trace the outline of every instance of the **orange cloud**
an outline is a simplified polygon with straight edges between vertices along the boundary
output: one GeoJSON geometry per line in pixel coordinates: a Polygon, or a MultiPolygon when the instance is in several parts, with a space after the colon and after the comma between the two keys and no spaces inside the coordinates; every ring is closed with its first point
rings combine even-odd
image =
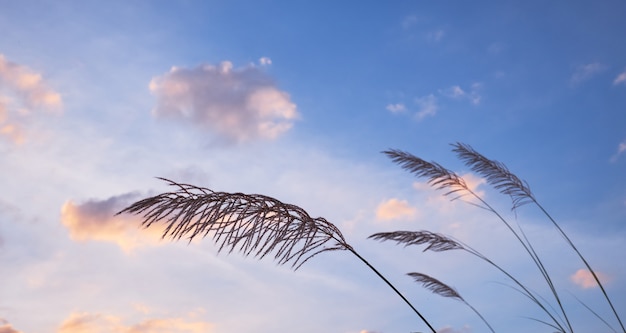
{"type": "Polygon", "coordinates": [[[7,323],[9,322],[7,321],[2,318],[0,318],[0,333],[23,333],[13,328],[11,324],[7,323]]]}
{"type": "Polygon", "coordinates": [[[212,331],[213,324],[207,322],[181,318],[156,318],[143,320],[140,323],[129,325],[124,324],[123,319],[119,317],[110,315],[105,315],[97,313],[72,313],[60,326],[57,333],[207,333],[212,331]]]}
{"type": "Polygon", "coordinates": [[[21,128],[27,117],[32,114],[33,109],[56,113],[61,111],[62,107],[62,99],[60,94],[49,88],[43,79],[41,74],[35,72],[29,68],[9,61],[0,53],[0,88],[5,88],[0,90],[0,136],[4,136],[18,144],[24,141],[24,136],[21,128]]]}
{"type": "Polygon", "coordinates": [[[69,231],[71,240],[82,241],[95,240],[115,243],[127,253],[140,246],[158,244],[164,229],[161,225],[155,225],[149,228],[142,228],[140,218],[134,215],[114,215],[130,204],[136,198],[136,194],[124,194],[126,195],[115,196],[105,200],[92,200],[79,204],[69,201],[64,204],[61,210],[61,222],[69,231]]]}
{"type": "Polygon", "coordinates": [[[410,206],[406,200],[400,200],[393,198],[379,204],[376,211],[376,218],[379,220],[386,221],[402,219],[406,220],[414,218],[417,214],[417,210],[413,207],[410,206]]]}
{"type": "MultiPolygon", "coordinates": [[[[598,286],[592,274],[586,269],[579,269],[570,277],[571,281],[584,289],[593,288],[598,286]]],[[[595,272],[599,280],[604,284],[610,279],[604,274],[599,272],[595,272]]]]}

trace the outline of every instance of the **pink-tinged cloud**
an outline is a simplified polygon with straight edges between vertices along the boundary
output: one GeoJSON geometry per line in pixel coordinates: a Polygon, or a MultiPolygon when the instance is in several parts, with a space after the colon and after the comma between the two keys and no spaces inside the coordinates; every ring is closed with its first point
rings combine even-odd
{"type": "Polygon", "coordinates": [[[400,200],[393,198],[383,202],[379,204],[376,210],[376,218],[381,221],[402,220],[409,220],[413,218],[417,215],[417,209],[410,206],[406,200],[400,200]]]}
{"type": "Polygon", "coordinates": [[[626,70],[625,70],[616,77],[613,82],[614,85],[622,84],[626,84],[626,70]]]}
{"type": "Polygon", "coordinates": [[[60,326],[57,333],[208,333],[212,331],[213,325],[207,322],[195,320],[190,318],[155,318],[143,320],[140,323],[128,325],[124,323],[123,318],[115,316],[96,313],[72,313],[60,326]]]}
{"type": "Polygon", "coordinates": [[[115,215],[119,211],[131,204],[133,200],[138,198],[136,194],[126,194],[119,196],[115,196],[105,200],[92,200],[77,204],[68,200],[63,206],[61,212],[61,223],[69,230],[70,238],[76,241],[99,241],[116,243],[119,247],[127,253],[140,246],[159,245],[163,231],[162,225],[155,225],[149,228],[143,228],[139,217],[127,214],[115,215]]]}
{"type": "MultiPolygon", "coordinates": [[[[592,274],[586,269],[578,269],[574,274],[570,276],[571,281],[575,284],[585,289],[598,287],[597,283],[594,278],[592,274]]],[[[609,281],[608,277],[604,274],[599,272],[595,272],[598,278],[603,285],[609,281]]]]}
{"type": "Polygon", "coordinates": [[[0,318],[0,333],[21,333],[23,332],[19,331],[12,327],[12,326],[9,322],[2,318],[0,318]]]}
{"type": "MultiPolygon", "coordinates": [[[[278,89],[272,79],[264,72],[253,65],[241,68],[233,68],[232,63],[226,61],[216,66],[206,65],[190,69],[174,67],[167,73],[152,80],[149,86],[151,91],[157,98],[157,104],[153,112],[154,117],[182,120],[206,130],[215,135],[217,139],[227,142],[242,142],[260,139],[275,139],[289,130],[298,116],[297,107],[291,100],[289,94],[278,89]]],[[[261,61],[266,65],[270,63],[269,57],[261,61]]]]}
{"type": "Polygon", "coordinates": [[[0,53],[0,136],[4,137],[17,144],[23,143],[25,136],[23,128],[24,124],[36,111],[59,113],[62,109],[62,99],[60,95],[49,87],[43,80],[42,75],[25,66],[9,61],[0,53]]]}

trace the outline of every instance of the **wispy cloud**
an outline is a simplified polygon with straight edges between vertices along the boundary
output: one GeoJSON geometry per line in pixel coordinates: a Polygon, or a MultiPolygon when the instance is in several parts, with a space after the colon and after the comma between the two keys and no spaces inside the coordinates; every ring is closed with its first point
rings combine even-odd
{"type": "Polygon", "coordinates": [[[570,83],[574,84],[578,84],[583,82],[591,78],[597,74],[605,70],[607,67],[602,64],[596,62],[578,66],[575,70],[570,79],[570,83]]]}
{"type": "Polygon", "coordinates": [[[76,333],[99,332],[132,333],[156,333],[160,332],[177,333],[207,333],[213,331],[213,324],[207,322],[195,320],[191,318],[154,318],[144,320],[136,324],[126,325],[121,317],[97,313],[80,312],[76,313],[72,313],[60,326],[57,333],[76,333]]]}
{"type": "Polygon", "coordinates": [[[402,26],[404,29],[408,29],[415,25],[418,21],[418,20],[417,16],[413,15],[408,15],[410,16],[405,17],[402,22],[402,26]]]}
{"type": "Polygon", "coordinates": [[[626,152],[626,139],[618,144],[617,150],[613,156],[610,158],[611,162],[615,162],[620,156],[626,152]]]}
{"type": "Polygon", "coordinates": [[[417,213],[417,209],[409,205],[406,200],[401,200],[393,198],[383,202],[379,204],[376,210],[376,218],[381,221],[400,220],[404,220],[411,219],[415,217],[417,213]]]}
{"type": "Polygon", "coordinates": [[[420,120],[428,116],[433,116],[437,113],[438,109],[437,98],[432,94],[422,97],[416,98],[415,103],[418,105],[419,109],[416,115],[416,119],[420,120]]]}
{"type": "Polygon", "coordinates": [[[448,98],[457,99],[463,99],[467,100],[472,104],[476,105],[480,104],[482,98],[479,92],[482,87],[482,83],[474,82],[470,87],[468,91],[465,90],[458,85],[454,85],[448,88],[439,90],[440,94],[448,98]]]}
{"type": "MultiPolygon", "coordinates": [[[[570,276],[571,281],[575,284],[585,289],[593,288],[598,287],[597,283],[594,278],[592,274],[586,269],[580,269],[570,276]]],[[[608,282],[608,279],[606,275],[600,272],[595,272],[601,282],[604,284],[608,282]]]]}
{"type": "Polygon", "coordinates": [[[59,113],[62,109],[62,99],[60,94],[48,87],[47,83],[43,80],[42,75],[27,67],[7,60],[1,53],[0,56],[0,135],[15,143],[22,143],[25,139],[25,132],[23,125],[27,118],[32,115],[34,111],[41,111],[55,113],[59,113]]]}
{"type": "Polygon", "coordinates": [[[431,31],[427,33],[427,39],[431,41],[438,42],[442,40],[445,35],[445,31],[441,29],[436,29],[438,30],[431,31]]]}
{"type": "Polygon", "coordinates": [[[619,74],[618,75],[614,80],[613,83],[615,85],[622,84],[626,84],[626,70],[625,70],[619,74]]]}
{"type": "Polygon", "coordinates": [[[71,239],[77,241],[86,241],[90,240],[116,243],[122,250],[128,253],[140,246],[157,244],[161,237],[163,229],[159,227],[142,228],[140,219],[131,215],[114,215],[130,204],[132,200],[137,198],[136,194],[132,193],[112,197],[105,200],[91,200],[78,204],[68,200],[63,206],[61,212],[61,222],[69,231],[71,239]]]}
{"type": "Polygon", "coordinates": [[[393,104],[389,104],[386,106],[386,110],[390,111],[392,113],[401,113],[407,111],[406,106],[402,103],[397,103],[393,104]]]}
{"type": "MultiPolygon", "coordinates": [[[[274,139],[289,130],[298,116],[296,105],[292,103],[289,94],[278,89],[272,79],[265,73],[255,66],[249,66],[241,68],[234,68],[231,62],[226,61],[216,66],[206,65],[190,69],[174,67],[167,73],[152,80],[149,86],[152,93],[156,95],[158,101],[153,113],[154,117],[179,119],[207,130],[223,141],[230,142],[243,142],[258,139],[274,139]]],[[[261,61],[269,65],[269,57],[261,61]]]]}

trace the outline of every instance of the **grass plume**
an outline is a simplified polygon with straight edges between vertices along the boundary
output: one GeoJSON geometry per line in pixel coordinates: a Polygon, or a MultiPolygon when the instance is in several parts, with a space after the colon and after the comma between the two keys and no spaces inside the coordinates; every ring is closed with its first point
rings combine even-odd
{"type": "MultiPolygon", "coordinates": [[[[485,256],[465,244],[446,245],[440,248],[446,250],[448,245],[454,249],[461,248],[477,256],[502,272],[518,286],[517,290],[521,292],[545,312],[550,318],[551,322],[536,320],[563,332],[574,332],[573,328],[559,293],[546,266],[519,224],[515,229],[498,211],[482,198],[470,189],[460,176],[437,163],[426,161],[409,153],[395,149],[382,152],[394,162],[418,177],[425,178],[428,184],[436,189],[445,191],[444,196],[455,195],[454,199],[467,195],[474,197],[480,203],[475,205],[491,212],[508,228],[522,246],[538,269],[558,306],[558,313],[555,313],[554,308],[542,297],[529,289],[520,281],[485,256]]],[[[531,191],[529,185],[514,174],[502,163],[485,157],[466,144],[456,143],[453,147],[453,151],[470,169],[486,179],[487,183],[491,185],[501,193],[510,197],[512,202],[512,209],[515,213],[521,206],[532,203],[536,205],[548,218],[585,265],[595,280],[621,327],[623,332],[626,333],[622,322],[607,293],[594,270],[563,230],[547,211],[540,205],[531,191]]],[[[425,250],[437,250],[441,244],[452,244],[445,237],[440,235],[436,238],[430,238],[433,233],[421,231],[412,233],[404,232],[379,233],[374,235],[374,239],[395,241],[407,245],[415,245],[428,244],[425,250]]],[[[597,316],[597,312],[591,312],[597,316]]]]}
{"type": "Polygon", "coordinates": [[[178,240],[184,237],[190,241],[197,237],[212,237],[218,246],[218,252],[225,250],[229,252],[237,250],[246,256],[251,255],[260,259],[272,253],[280,265],[290,263],[295,271],[311,258],[323,252],[342,250],[348,251],[357,257],[392,289],[413,311],[433,333],[437,333],[428,321],[390,281],[348,244],[338,228],[323,218],[313,218],[303,209],[295,205],[284,203],[266,195],[236,193],[216,192],[209,189],[187,184],[181,184],[164,178],[160,178],[177,189],[135,202],[116,214],[130,213],[143,216],[142,225],[147,228],[156,223],[166,223],[166,227],[163,236],[178,240]]]}

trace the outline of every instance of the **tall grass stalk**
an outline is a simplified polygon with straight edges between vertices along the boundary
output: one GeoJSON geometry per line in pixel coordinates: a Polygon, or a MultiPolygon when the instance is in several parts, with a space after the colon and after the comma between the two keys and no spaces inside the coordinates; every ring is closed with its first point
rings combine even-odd
{"type": "MultiPolygon", "coordinates": [[[[323,252],[347,251],[353,254],[392,289],[433,333],[437,332],[427,319],[380,271],[373,266],[350,245],[336,226],[322,217],[312,218],[304,209],[264,195],[218,192],[188,184],[183,184],[161,178],[176,190],[137,201],[116,214],[130,213],[142,216],[142,226],[148,228],[157,222],[166,224],[162,237],[175,240],[211,237],[218,247],[217,251],[238,251],[245,256],[252,256],[259,259],[272,255],[279,265],[290,264],[295,271],[312,258],[323,252]]],[[[531,318],[560,332],[574,333],[574,329],[559,292],[546,266],[519,224],[516,229],[490,204],[470,188],[462,177],[437,163],[426,161],[402,150],[388,150],[383,153],[403,168],[417,176],[425,179],[433,188],[444,191],[444,195],[456,200],[468,196],[475,201],[465,201],[490,212],[511,232],[538,270],[556,304],[556,308],[540,294],[530,289],[521,281],[492,260],[468,245],[451,237],[428,231],[396,231],[375,233],[368,238],[383,241],[392,241],[406,246],[415,245],[426,245],[424,251],[440,252],[454,250],[463,250],[486,262],[502,273],[514,284],[513,288],[526,297],[547,316],[546,320],[531,318]]],[[[485,157],[466,144],[455,143],[453,149],[459,159],[501,193],[510,196],[512,203],[512,211],[516,213],[521,206],[532,203],[546,216],[581,260],[594,278],[624,333],[624,326],[597,274],[560,226],[535,198],[527,184],[509,171],[504,164],[485,157]]],[[[491,331],[496,332],[480,313],[464,299],[455,289],[432,277],[422,273],[410,272],[409,276],[426,289],[440,296],[455,299],[462,302],[475,312],[491,331]]],[[[587,305],[582,304],[591,312],[614,331],[610,324],[587,305]]]]}
{"type": "Polygon", "coordinates": [[[160,178],[178,189],[138,201],[116,214],[128,213],[142,215],[142,226],[147,228],[158,222],[167,224],[163,236],[178,240],[184,237],[190,241],[197,237],[210,236],[218,246],[218,252],[225,250],[229,252],[237,250],[245,256],[251,255],[260,259],[272,253],[279,264],[290,264],[295,271],[313,257],[323,252],[342,250],[352,253],[390,287],[412,310],[433,333],[437,333],[432,325],[402,293],[381,273],[364,258],[347,242],[339,229],[333,224],[322,218],[312,218],[304,209],[264,195],[236,193],[216,192],[209,189],[187,184],[182,184],[160,178]]]}
{"type": "MultiPolygon", "coordinates": [[[[515,237],[532,260],[545,282],[558,306],[559,314],[553,313],[552,307],[539,295],[529,289],[516,278],[489,259],[475,250],[464,244],[458,243],[458,247],[463,249],[487,262],[503,273],[520,288],[519,290],[550,317],[551,323],[542,320],[538,321],[557,329],[561,332],[574,332],[560,294],[557,289],[553,280],[537,252],[519,224],[517,230],[494,208],[468,186],[462,177],[434,162],[429,162],[401,150],[388,150],[383,152],[393,161],[408,171],[419,177],[426,178],[428,183],[435,189],[444,190],[444,196],[450,196],[455,200],[468,195],[477,200],[478,204],[470,203],[493,213],[507,228],[515,237]]],[[[527,183],[509,171],[507,167],[500,162],[486,158],[468,145],[456,142],[453,146],[453,151],[470,169],[486,179],[487,183],[503,194],[508,195],[512,201],[512,211],[516,212],[521,206],[531,203],[535,204],[548,219],[578,256],[592,275],[611,309],[624,333],[626,332],[619,316],[599,278],[588,262],[559,225],[536,199],[527,183]]],[[[393,240],[406,245],[414,245],[428,243],[423,241],[419,243],[406,242],[408,238],[400,239],[392,233],[379,233],[371,237],[381,240],[393,240]]],[[[590,311],[608,325],[608,323],[595,312],[585,305],[590,311]]],[[[422,237],[419,231],[416,237],[422,237]]],[[[425,251],[431,249],[429,244],[425,251]]]]}

